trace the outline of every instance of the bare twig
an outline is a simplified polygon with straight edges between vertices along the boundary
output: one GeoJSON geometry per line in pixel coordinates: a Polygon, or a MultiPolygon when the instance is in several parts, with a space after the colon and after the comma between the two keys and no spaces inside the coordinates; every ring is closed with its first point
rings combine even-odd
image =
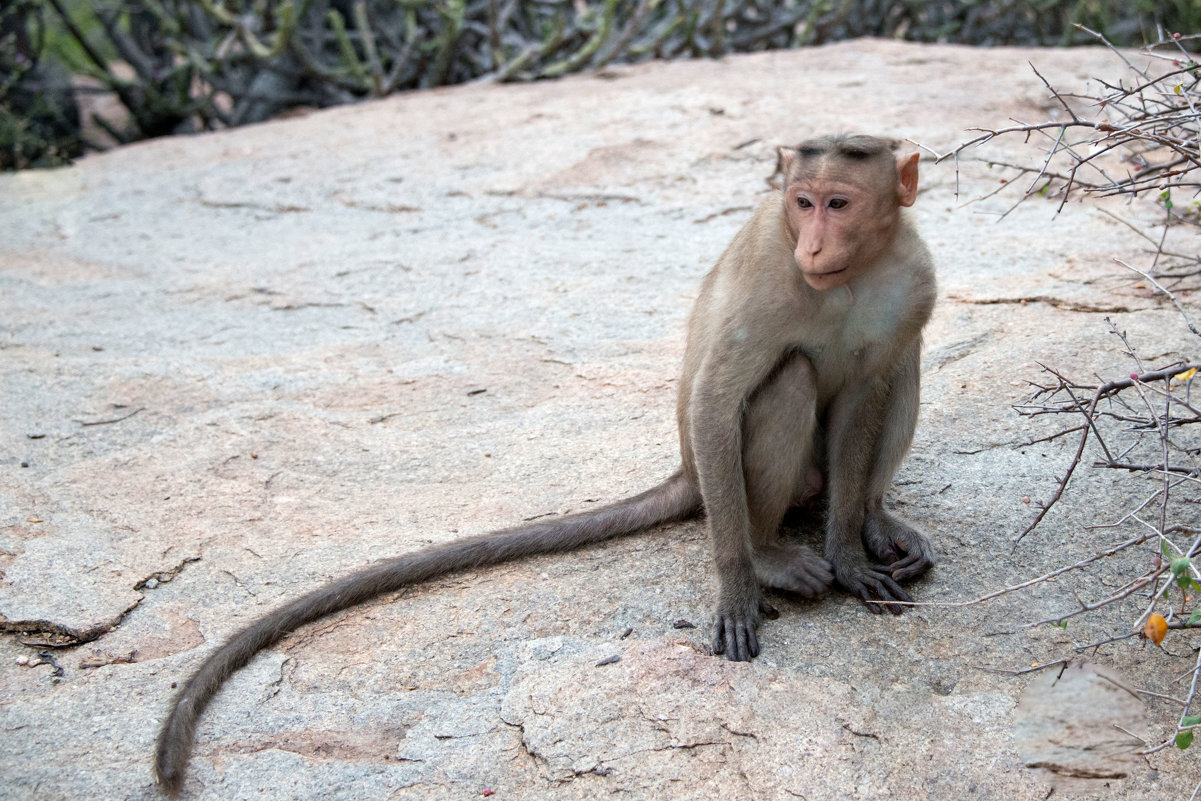
{"type": "MultiPolygon", "coordinates": [[[[1082,526],[1085,537],[1104,529],[1133,529],[1133,536],[1088,557],[967,603],[977,603],[1072,574],[1108,559],[1145,548],[1146,562],[1128,558],[1120,563],[1128,572],[1122,585],[1093,600],[1073,586],[1076,608],[1027,625],[1066,624],[1067,620],[1108,607],[1124,611],[1113,635],[1075,647],[1076,653],[1143,636],[1159,643],[1166,632],[1186,639],[1201,623],[1201,573],[1194,561],[1201,546],[1201,531],[1192,523],[1201,504],[1201,428],[1201,410],[1191,401],[1191,381],[1201,366],[1196,360],[1143,359],[1124,330],[1105,319],[1134,368],[1126,378],[1081,383],[1050,366],[1040,365],[1048,380],[1031,381],[1032,395],[1014,408],[1025,417],[1067,415],[1067,423],[1024,444],[1049,442],[1075,436],[1073,452],[1048,500],[1039,503],[1034,520],[1015,538],[1014,548],[1043,523],[1085,472],[1079,469],[1087,449],[1095,450],[1092,467],[1123,471],[1139,488],[1116,521],[1082,526]]],[[[1154,200],[1162,209],[1162,220],[1147,230],[1107,212],[1149,244],[1150,257],[1139,266],[1121,257],[1114,260],[1175,308],[1188,332],[1201,337],[1186,300],[1201,275],[1201,259],[1189,245],[1169,249],[1169,233],[1185,225],[1201,231],[1201,210],[1194,201],[1183,212],[1173,200],[1173,193],[1195,200],[1201,187],[1201,63],[1172,37],[1147,48],[1158,57],[1140,66],[1097,32],[1083,29],[1114,52],[1127,72],[1123,80],[1100,80],[1095,88],[1078,94],[1063,91],[1030,66],[1053,100],[1066,114],[1063,119],[977,129],[979,134],[936,160],[955,160],[957,189],[961,156],[997,139],[1019,137],[1044,146],[1038,161],[982,159],[1005,171],[999,186],[986,189],[969,204],[1015,190],[1020,196],[1001,216],[1035,197],[1055,198],[1058,211],[1071,199],[1119,197],[1154,200]],[[1013,190],[1015,174],[1024,186],[1013,190]]],[[[1143,753],[1190,743],[1201,661],[1199,650],[1194,667],[1182,677],[1191,679],[1186,698],[1144,689],[1139,693],[1177,703],[1183,709],[1171,735],[1143,753]]]]}
{"type": "MultiPolygon", "coordinates": [[[[1149,274],[1132,266],[1121,259],[1114,258],[1115,262],[1141,276],[1150,283],[1173,303],[1189,329],[1194,335],[1201,336],[1197,328],[1174,294],[1165,288],[1153,277],[1149,274]]],[[[1162,252],[1162,239],[1156,252],[1162,252]]]]}

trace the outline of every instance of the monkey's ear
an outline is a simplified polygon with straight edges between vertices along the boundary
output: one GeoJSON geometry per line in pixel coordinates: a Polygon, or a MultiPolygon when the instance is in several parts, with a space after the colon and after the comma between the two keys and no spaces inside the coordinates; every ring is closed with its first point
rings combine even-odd
{"type": "Polygon", "coordinates": [[[796,154],[796,150],[783,146],[777,147],[778,163],[780,166],[780,171],[786,178],[789,173],[796,154]]]}
{"type": "Polygon", "coordinates": [[[898,186],[898,200],[900,205],[905,207],[912,206],[916,199],[918,183],[918,167],[919,153],[914,153],[900,157],[897,162],[898,186]]]}

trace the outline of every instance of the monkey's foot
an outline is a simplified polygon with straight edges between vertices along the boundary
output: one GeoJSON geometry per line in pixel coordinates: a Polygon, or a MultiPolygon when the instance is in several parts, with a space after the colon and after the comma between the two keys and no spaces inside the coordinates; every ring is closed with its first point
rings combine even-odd
{"type": "Polygon", "coordinates": [[[727,592],[723,586],[714,618],[714,628],[712,647],[714,654],[724,654],[730,661],[749,661],[760,653],[756,632],[761,614],[773,619],[778,616],[779,612],[761,597],[758,586],[754,586],[752,592],[727,592]]]}
{"type": "Polygon", "coordinates": [[[812,549],[802,545],[790,543],[780,543],[755,547],[753,561],[756,575],[761,585],[799,594],[807,598],[814,598],[822,594],[833,581],[833,571],[829,562],[815,554],[812,549]]]}
{"type": "Polygon", "coordinates": [[[866,552],[887,566],[896,581],[904,581],[918,577],[935,564],[935,556],[929,539],[923,534],[881,508],[867,514],[863,529],[863,540],[866,552]]]}
{"type": "Polygon", "coordinates": [[[836,581],[849,592],[862,600],[873,614],[879,614],[886,610],[896,615],[900,615],[905,607],[895,602],[910,602],[914,601],[894,580],[890,566],[847,558],[843,559],[834,558],[832,562],[836,581]]]}

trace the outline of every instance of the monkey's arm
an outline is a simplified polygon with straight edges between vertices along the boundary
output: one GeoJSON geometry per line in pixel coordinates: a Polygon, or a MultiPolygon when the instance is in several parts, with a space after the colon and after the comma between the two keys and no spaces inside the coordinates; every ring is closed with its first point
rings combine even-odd
{"type": "Polygon", "coordinates": [[[892,410],[894,385],[888,374],[853,383],[845,388],[830,406],[828,421],[827,444],[829,451],[829,507],[827,520],[825,557],[833,566],[836,579],[842,586],[865,602],[872,612],[879,613],[886,608],[895,614],[901,614],[902,607],[892,604],[880,605],[877,601],[912,601],[911,597],[896,583],[890,566],[871,561],[863,546],[863,535],[869,504],[869,480],[878,466],[878,446],[892,438],[905,441],[891,468],[899,463],[912,432],[912,423],[899,418],[894,425],[909,426],[908,435],[902,437],[897,429],[889,430],[884,418],[892,410]]]}
{"type": "Polygon", "coordinates": [[[920,357],[921,343],[919,338],[912,343],[900,361],[893,375],[874,461],[868,483],[866,519],[863,531],[863,540],[868,553],[888,566],[895,581],[904,581],[919,576],[935,564],[935,556],[929,538],[883,508],[883,498],[910,444],[917,422],[920,394],[920,357]]]}
{"type": "Polygon", "coordinates": [[[742,457],[742,415],[747,398],[772,369],[777,354],[765,347],[747,346],[727,335],[711,348],[697,374],[689,411],[689,435],[700,492],[711,532],[719,590],[714,622],[713,651],[736,661],[747,661],[759,653],[756,629],[762,612],[774,612],[763,600],[753,564],[748,505],[742,457]]]}

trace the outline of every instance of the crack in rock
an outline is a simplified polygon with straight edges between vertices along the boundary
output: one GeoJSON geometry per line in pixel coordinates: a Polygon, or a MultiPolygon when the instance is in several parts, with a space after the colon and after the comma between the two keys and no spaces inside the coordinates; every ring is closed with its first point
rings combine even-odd
{"type": "Polygon", "coordinates": [[[880,739],[879,735],[871,732],[863,731],[858,731],[852,727],[849,723],[843,723],[842,728],[856,737],[873,739],[874,740],[879,741],[880,739]]]}
{"type": "Polygon", "coordinates": [[[1075,767],[1054,762],[1037,761],[1025,763],[1027,768],[1036,769],[1040,768],[1068,778],[1089,779],[1125,779],[1128,775],[1127,771],[1115,770],[1104,770],[1075,767]]]}
{"type": "Polygon", "coordinates": [[[72,627],[47,620],[36,620],[0,621],[0,632],[18,635],[22,644],[35,647],[62,648],[70,647],[93,641],[115,629],[131,611],[139,605],[144,598],[140,597],[111,619],[83,628],[72,627]]]}
{"type": "Polygon", "coordinates": [[[169,582],[179,575],[185,566],[194,562],[200,561],[201,556],[189,556],[183,558],[179,563],[172,568],[164,571],[158,571],[136,583],[133,588],[134,590],[151,589],[155,589],[159,584],[169,582]]]}
{"type": "Polygon", "coordinates": [[[1045,295],[1005,298],[970,298],[954,295],[949,295],[947,300],[972,305],[999,305],[1010,304],[1014,305],[1041,304],[1049,305],[1060,310],[1073,312],[1114,314],[1129,313],[1149,310],[1145,308],[1136,308],[1123,305],[1100,305],[1068,300],[1045,295]]]}
{"type": "MultiPolygon", "coordinates": [[[[62,648],[72,647],[94,641],[116,629],[130,613],[140,605],[145,598],[144,593],[112,618],[83,628],[74,627],[43,619],[21,620],[11,621],[0,616],[0,633],[17,635],[23,645],[35,647],[62,648]]],[[[143,592],[175,578],[187,564],[201,560],[199,556],[184,557],[176,566],[164,571],[157,571],[134,584],[133,590],[143,592]]]]}

